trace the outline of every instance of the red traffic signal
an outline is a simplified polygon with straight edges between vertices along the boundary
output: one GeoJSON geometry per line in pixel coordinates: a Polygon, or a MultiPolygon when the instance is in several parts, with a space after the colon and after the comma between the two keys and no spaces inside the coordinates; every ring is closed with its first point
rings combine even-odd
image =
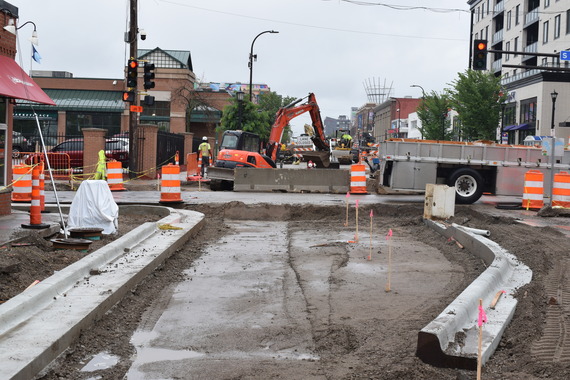
{"type": "Polygon", "coordinates": [[[139,64],[137,60],[133,59],[128,60],[127,71],[127,87],[130,88],[137,88],[138,68],[139,64]]]}
{"type": "Polygon", "coordinates": [[[473,53],[472,70],[487,70],[487,61],[488,47],[487,40],[474,40],[473,47],[473,53]]]}
{"type": "Polygon", "coordinates": [[[123,101],[125,102],[134,103],[136,95],[134,91],[126,91],[124,92],[123,93],[123,101]]]}

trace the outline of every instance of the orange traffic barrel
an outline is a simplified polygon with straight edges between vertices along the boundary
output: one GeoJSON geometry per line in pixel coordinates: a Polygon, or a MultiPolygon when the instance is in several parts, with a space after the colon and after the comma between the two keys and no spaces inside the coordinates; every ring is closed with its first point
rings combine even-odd
{"type": "Polygon", "coordinates": [[[161,184],[161,196],[160,203],[182,203],[180,184],[180,167],[177,165],[168,164],[168,165],[162,167],[161,184]]]}
{"type": "Polygon", "coordinates": [[[552,195],[552,207],[556,206],[566,208],[570,208],[570,173],[562,171],[554,175],[554,181],[552,195]]]}
{"type": "Polygon", "coordinates": [[[42,169],[39,164],[33,167],[32,174],[32,188],[31,195],[30,218],[30,224],[21,224],[21,228],[40,229],[49,228],[49,225],[42,223],[41,211],[40,192],[40,173],[42,169]]]}
{"type": "Polygon", "coordinates": [[[13,202],[31,202],[32,184],[32,167],[25,165],[17,165],[13,167],[13,190],[11,198],[13,202]]]}
{"type": "Polygon", "coordinates": [[[530,170],[525,173],[524,184],[524,189],[522,203],[522,207],[528,209],[539,209],[543,207],[544,187],[544,177],[543,173],[537,170],[530,170]]]}
{"type": "Polygon", "coordinates": [[[107,179],[108,185],[111,191],[123,191],[127,189],[123,185],[123,172],[122,163],[119,161],[108,161],[107,164],[107,179]]]}
{"type": "Polygon", "coordinates": [[[350,194],[367,194],[366,179],[366,172],[365,165],[361,164],[351,164],[350,183],[350,194]]]}

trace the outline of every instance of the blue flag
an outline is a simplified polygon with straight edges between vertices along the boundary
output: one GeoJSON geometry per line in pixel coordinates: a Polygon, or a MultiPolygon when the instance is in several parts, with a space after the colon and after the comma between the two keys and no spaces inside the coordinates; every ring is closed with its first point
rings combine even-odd
{"type": "Polygon", "coordinates": [[[37,63],[41,63],[41,57],[37,50],[36,50],[35,46],[32,45],[33,51],[32,57],[37,63]]]}

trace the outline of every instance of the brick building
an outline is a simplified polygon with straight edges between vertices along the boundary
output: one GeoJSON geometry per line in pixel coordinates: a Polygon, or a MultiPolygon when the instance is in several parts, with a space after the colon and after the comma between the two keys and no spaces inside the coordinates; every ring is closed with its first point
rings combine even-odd
{"type": "Polygon", "coordinates": [[[414,113],[419,105],[421,99],[408,97],[402,98],[394,98],[389,99],[373,108],[374,119],[373,120],[374,130],[373,135],[378,142],[388,138],[399,137],[407,137],[408,127],[408,115],[414,113]]]}

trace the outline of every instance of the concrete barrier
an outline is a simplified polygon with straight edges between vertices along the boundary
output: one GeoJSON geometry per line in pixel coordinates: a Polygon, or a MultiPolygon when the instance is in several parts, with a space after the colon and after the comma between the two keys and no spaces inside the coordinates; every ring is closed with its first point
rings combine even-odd
{"type": "Polygon", "coordinates": [[[349,170],[341,169],[276,169],[245,168],[235,168],[234,191],[270,191],[293,192],[345,193],[349,191],[350,178],[350,174],[349,170]]]}
{"type": "Polygon", "coordinates": [[[476,370],[477,366],[478,342],[478,328],[477,324],[479,299],[483,299],[483,305],[489,321],[483,325],[482,366],[487,361],[497,347],[504,331],[513,316],[517,302],[514,296],[516,289],[530,282],[532,278],[532,271],[496,243],[470,229],[458,225],[447,227],[442,224],[426,219],[425,223],[440,234],[448,238],[452,237],[473,254],[481,258],[487,266],[486,270],[459,295],[442,313],[419,332],[416,355],[425,362],[434,366],[476,370]],[[499,291],[504,293],[494,308],[488,307],[499,291]]]}

